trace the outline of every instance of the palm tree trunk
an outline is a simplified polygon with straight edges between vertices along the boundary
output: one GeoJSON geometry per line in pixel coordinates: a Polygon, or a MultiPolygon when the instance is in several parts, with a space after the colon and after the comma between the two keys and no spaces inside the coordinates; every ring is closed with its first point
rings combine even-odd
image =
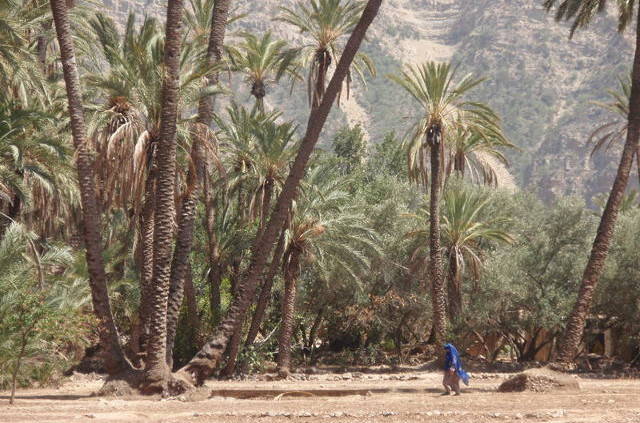
{"type": "Polygon", "coordinates": [[[597,231],[588,262],[583,275],[577,300],[567,322],[563,338],[561,338],[558,359],[563,362],[572,361],[577,353],[580,342],[582,338],[585,324],[591,305],[593,296],[606,259],[622,199],[627,186],[633,161],[634,155],[638,153],[640,132],[640,19],[638,19],[637,25],[635,53],[633,67],[628,122],[627,138],[623,150],[621,159],[614,182],[597,231]]]}
{"type": "Polygon", "coordinates": [[[446,298],[443,275],[442,264],[442,255],[440,241],[440,215],[439,211],[441,182],[441,135],[441,129],[438,124],[434,124],[429,129],[427,136],[427,141],[430,147],[431,163],[430,218],[430,263],[431,289],[434,332],[436,345],[444,341],[446,327],[446,298]]]}
{"type": "MultiPolygon", "coordinates": [[[[263,320],[269,301],[275,275],[279,267],[282,254],[284,247],[284,237],[285,231],[283,230],[281,234],[268,271],[265,277],[251,323],[245,344],[246,347],[252,345],[256,337],[263,320]]],[[[227,362],[222,372],[222,376],[231,376],[235,370],[244,321],[244,318],[242,324],[235,330],[229,343],[227,354],[228,356],[227,362]]]]}
{"type": "Polygon", "coordinates": [[[449,259],[449,277],[448,292],[449,314],[450,321],[454,321],[462,315],[462,298],[460,274],[457,257],[456,249],[452,249],[449,259]]]}
{"type": "Polygon", "coordinates": [[[299,261],[300,255],[300,250],[294,249],[289,259],[284,275],[285,286],[284,289],[284,297],[282,303],[282,319],[281,330],[278,345],[278,359],[277,364],[278,374],[282,377],[287,378],[290,372],[291,350],[291,339],[295,312],[296,286],[300,271],[300,265],[299,261]]]}
{"type": "Polygon", "coordinates": [[[325,83],[328,70],[331,61],[331,57],[328,51],[324,51],[316,53],[316,60],[318,63],[318,69],[314,89],[312,100],[312,107],[315,108],[319,106],[322,100],[325,90],[325,83]]]}
{"type": "Polygon", "coordinates": [[[147,392],[165,392],[171,375],[166,362],[167,314],[172,252],[173,229],[175,210],[176,138],[177,107],[179,98],[179,78],[182,35],[181,26],[183,10],[183,0],[168,0],[164,54],[164,78],[163,82],[160,133],[157,149],[157,171],[155,225],[154,230],[154,265],[153,280],[150,291],[150,331],[147,345],[146,378],[143,390],[147,392]]]}
{"type": "MultiPolygon", "coordinates": [[[[179,314],[183,298],[184,278],[193,241],[193,236],[196,213],[196,202],[200,182],[203,178],[205,169],[204,152],[204,144],[206,140],[206,132],[212,120],[213,104],[212,95],[199,99],[198,116],[195,127],[192,131],[192,157],[193,165],[188,172],[189,186],[182,203],[173,261],[171,268],[170,286],[167,315],[167,363],[172,363],[171,358],[179,314]]],[[[209,66],[213,67],[221,58],[223,43],[230,4],[230,0],[225,1],[217,1],[214,6],[206,60],[209,66]]],[[[214,73],[206,78],[205,83],[206,88],[215,85],[219,79],[218,72],[214,73]]]]}
{"type": "Polygon", "coordinates": [[[131,365],[126,358],[120,344],[118,332],[113,318],[108,295],[102,249],[100,212],[97,204],[92,156],[87,138],[82,105],[82,97],[75,56],[71,29],[65,0],[51,0],[50,3],[54,19],[61,56],[73,139],[76,152],[76,162],[81,199],[83,222],[83,231],[93,308],[99,322],[98,327],[101,344],[105,351],[105,368],[111,374],[132,369],[131,365]]]}
{"type": "Polygon", "coordinates": [[[359,48],[371,23],[378,13],[382,0],[369,0],[361,18],[349,39],[321,104],[312,110],[308,123],[306,132],[295,160],[262,237],[256,240],[253,250],[252,260],[246,276],[239,290],[239,295],[235,297],[230,307],[228,315],[218,327],[212,340],[203,346],[196,356],[181,370],[182,375],[193,380],[197,384],[201,384],[215,369],[235,328],[241,321],[254,296],[257,283],[262,274],[276,238],[283,225],[304,173],[309,158],[314,149],[333,103],[348,72],[353,59],[359,48]]]}
{"type": "Polygon", "coordinates": [[[253,344],[264,319],[267,307],[271,296],[271,292],[276,274],[280,266],[281,261],[284,248],[284,244],[285,228],[282,229],[269,269],[261,289],[260,294],[248,333],[245,344],[246,347],[253,345],[253,344]]]}
{"type": "Polygon", "coordinates": [[[139,352],[139,357],[142,361],[146,353],[146,345],[148,340],[149,328],[150,306],[150,292],[153,275],[153,247],[154,225],[155,197],[155,179],[156,179],[154,166],[152,163],[152,167],[149,172],[145,184],[144,202],[141,216],[142,256],[142,262],[140,282],[140,300],[139,311],[141,330],[140,329],[139,352]]]}

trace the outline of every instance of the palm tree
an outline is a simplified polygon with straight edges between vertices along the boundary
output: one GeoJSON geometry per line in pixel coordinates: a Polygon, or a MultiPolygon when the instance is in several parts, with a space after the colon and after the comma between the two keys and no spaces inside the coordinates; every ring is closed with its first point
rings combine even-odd
{"type": "Polygon", "coordinates": [[[269,84],[277,82],[287,73],[292,79],[297,78],[296,63],[297,50],[286,49],[286,41],[272,39],[272,32],[267,32],[261,38],[249,33],[243,33],[243,42],[237,47],[229,48],[232,69],[245,75],[245,80],[249,85],[257,108],[264,110],[264,98],[269,84]]]}
{"type": "MultiPolygon", "coordinates": [[[[463,315],[462,286],[462,278],[466,271],[475,281],[479,280],[483,264],[481,252],[489,243],[509,243],[513,242],[512,236],[496,226],[501,223],[499,219],[489,220],[483,214],[485,207],[489,204],[491,197],[482,191],[478,191],[462,185],[455,184],[444,192],[441,229],[442,233],[445,259],[448,266],[448,280],[449,314],[452,321],[463,315]]],[[[424,206],[416,216],[419,228],[407,234],[408,237],[417,238],[420,251],[424,249],[420,240],[426,239],[427,228],[422,227],[428,216],[428,209],[424,206]]],[[[420,253],[416,252],[414,256],[420,253]]]]}
{"type": "Polygon", "coordinates": [[[481,181],[488,185],[507,186],[513,182],[507,169],[508,161],[501,149],[514,146],[505,139],[494,137],[488,137],[460,129],[457,134],[453,136],[450,145],[445,145],[447,160],[445,167],[447,178],[454,172],[463,177],[469,172],[470,179],[477,182],[481,181]]]}
{"type": "MultiPolygon", "coordinates": [[[[119,208],[132,215],[131,227],[139,226],[137,248],[141,250],[140,305],[142,354],[148,332],[150,286],[153,273],[153,244],[156,202],[155,194],[157,169],[156,151],[160,135],[163,56],[164,42],[162,31],[156,19],[146,17],[137,29],[134,14],[129,15],[124,33],[120,35],[113,20],[99,13],[89,22],[103,56],[95,55],[95,63],[87,64],[91,72],[85,78],[90,87],[94,87],[98,95],[92,107],[95,111],[90,132],[98,153],[96,163],[103,209],[108,210],[119,208]]],[[[180,89],[182,94],[178,108],[180,114],[194,106],[200,95],[200,80],[202,72],[198,65],[198,52],[188,48],[181,51],[180,89]]],[[[186,127],[181,121],[179,139],[181,144],[189,144],[186,127]]]]}
{"type": "MultiPolygon", "coordinates": [[[[282,14],[276,20],[288,23],[299,29],[300,33],[309,36],[311,41],[299,49],[302,65],[309,68],[307,79],[307,91],[310,105],[314,108],[319,106],[325,92],[329,68],[332,64],[337,62],[342,53],[339,40],[354,29],[365,6],[365,2],[358,0],[311,0],[307,2],[298,2],[295,9],[282,7],[282,14]]],[[[365,54],[357,53],[352,68],[364,82],[364,71],[368,71],[371,75],[375,75],[375,69],[371,60],[365,54]]],[[[346,78],[347,95],[351,78],[350,71],[346,78]]]]}
{"type": "Polygon", "coordinates": [[[338,64],[320,105],[311,111],[306,132],[276,205],[261,237],[257,238],[252,250],[251,264],[238,290],[238,294],[231,305],[227,316],[218,327],[215,335],[196,355],[189,363],[180,370],[180,375],[200,385],[215,369],[233,332],[242,319],[253,298],[259,278],[263,275],[265,266],[297,192],[299,184],[303,177],[307,163],[313,151],[330,110],[347,75],[352,62],[365,36],[367,30],[378,13],[382,0],[368,0],[360,20],[354,29],[346,44],[338,64]]]}
{"type": "MultiPolygon", "coordinates": [[[[631,93],[631,77],[619,80],[619,91],[608,91],[611,98],[611,102],[593,102],[603,109],[615,113],[619,117],[602,125],[592,132],[588,142],[594,144],[591,154],[591,156],[602,149],[609,150],[614,144],[621,143],[626,139],[627,125],[627,120],[629,113],[629,101],[631,93]]],[[[640,179],[640,147],[636,152],[636,163],[638,170],[638,176],[640,179]]]]}
{"type": "MultiPolygon", "coordinates": [[[[0,102],[0,204],[7,203],[6,218],[0,219],[0,237],[12,220],[23,220],[18,218],[25,209],[36,209],[30,212],[39,214],[38,218],[47,221],[64,216],[64,207],[52,208],[45,212],[38,206],[64,195],[63,190],[58,190],[58,186],[66,177],[70,177],[69,148],[62,137],[47,135],[57,129],[53,124],[53,116],[38,109],[28,110],[19,105],[14,101],[0,102]]],[[[71,200],[64,197],[62,202],[71,200]]],[[[41,223],[39,227],[44,229],[41,223]]]]}
{"type": "Polygon", "coordinates": [[[327,178],[327,168],[317,167],[310,172],[308,179],[310,187],[301,200],[295,203],[291,212],[293,216],[285,233],[285,245],[282,263],[285,286],[282,304],[282,321],[278,351],[278,372],[283,378],[289,375],[291,352],[291,340],[295,310],[297,284],[302,268],[313,266],[319,268],[320,273],[326,275],[332,270],[339,270],[343,278],[359,280],[369,266],[368,255],[375,254],[378,250],[375,244],[376,235],[373,230],[362,223],[367,218],[347,203],[350,194],[340,189],[345,185],[345,181],[339,178],[327,178]]]}
{"type": "Polygon", "coordinates": [[[92,159],[92,155],[86,135],[79,78],[76,63],[72,36],[65,0],[51,0],[50,4],[53,13],[59,47],[62,59],[63,71],[68,100],[72,134],[76,151],[76,163],[81,196],[84,239],[85,243],[87,264],[90,277],[93,307],[99,321],[99,331],[102,345],[106,352],[106,368],[112,374],[132,368],[125,357],[119,342],[119,337],[112,315],[107,288],[102,250],[100,214],[96,198],[96,194],[92,159]]]}
{"type": "MultiPolygon", "coordinates": [[[[589,312],[596,287],[604,266],[622,200],[627,186],[634,157],[639,148],[640,130],[640,19],[637,19],[635,52],[631,80],[627,133],[620,163],[607,203],[605,207],[582,279],[578,297],[568,320],[558,353],[558,359],[563,362],[569,362],[575,357],[582,337],[587,316],[589,312]]],[[[606,10],[606,0],[545,0],[544,6],[549,10],[558,5],[556,20],[573,20],[570,36],[576,29],[588,26],[598,12],[606,10]]],[[[633,21],[635,1],[618,1],[618,31],[624,31],[629,23],[633,21]]]]}
{"type": "Polygon", "coordinates": [[[183,0],[169,0],[167,10],[164,52],[164,67],[161,114],[157,156],[156,206],[154,221],[154,250],[153,259],[154,267],[152,283],[150,289],[150,328],[145,371],[146,379],[143,389],[148,392],[166,392],[171,374],[166,361],[167,315],[167,304],[169,294],[175,206],[176,152],[176,136],[180,82],[180,63],[182,42],[181,25],[183,10],[183,0]]]}
{"type": "Polygon", "coordinates": [[[430,151],[430,170],[431,178],[429,215],[430,223],[430,259],[429,263],[434,321],[434,342],[443,342],[446,328],[446,304],[442,265],[442,253],[440,243],[440,217],[439,208],[442,173],[442,159],[445,144],[453,141],[460,131],[483,138],[500,140],[507,143],[496,114],[486,105],[465,99],[470,91],[484,80],[467,75],[456,82],[456,69],[449,64],[439,64],[432,62],[427,62],[421,65],[409,66],[399,75],[391,75],[390,78],[406,90],[420,105],[420,114],[413,128],[409,150],[409,172],[412,179],[427,185],[429,180],[426,162],[426,146],[430,151]]]}

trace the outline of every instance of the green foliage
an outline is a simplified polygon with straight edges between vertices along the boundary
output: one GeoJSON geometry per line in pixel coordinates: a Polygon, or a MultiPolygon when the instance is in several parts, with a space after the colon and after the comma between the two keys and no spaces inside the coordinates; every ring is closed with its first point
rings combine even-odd
{"type": "Polygon", "coordinates": [[[11,224],[0,243],[0,261],[3,271],[0,277],[0,389],[6,389],[12,385],[13,380],[21,386],[26,386],[34,379],[42,384],[51,382],[63,366],[67,366],[74,357],[68,355],[85,346],[89,328],[87,316],[83,316],[82,311],[87,301],[86,292],[80,288],[86,294],[78,296],[76,302],[70,303],[66,297],[78,288],[63,277],[43,277],[54,267],[68,264],[72,258],[68,250],[51,247],[42,256],[37,252],[35,244],[36,236],[18,224],[11,224]]]}
{"type": "Polygon", "coordinates": [[[340,161],[340,166],[345,173],[349,174],[355,169],[362,165],[367,154],[367,144],[361,127],[359,124],[350,129],[347,125],[340,129],[336,134],[333,140],[333,151],[340,161]]]}

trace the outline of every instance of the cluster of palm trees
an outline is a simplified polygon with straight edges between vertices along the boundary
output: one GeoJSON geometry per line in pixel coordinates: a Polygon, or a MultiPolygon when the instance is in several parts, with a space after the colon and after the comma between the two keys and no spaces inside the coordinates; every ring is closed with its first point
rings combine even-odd
{"type": "MultiPolygon", "coordinates": [[[[314,150],[334,102],[350,92],[352,76],[376,75],[372,60],[358,50],[383,1],[379,0],[309,0],[281,10],[277,20],[304,33],[305,44],[292,47],[269,32],[260,37],[245,32],[225,44],[226,27],[232,19],[233,0],[169,0],[164,27],[156,18],[130,16],[122,28],[105,14],[73,6],[66,0],[0,2],[0,80],[7,88],[0,98],[0,238],[17,220],[39,235],[42,249],[50,239],[84,247],[92,302],[108,373],[127,380],[145,392],[176,392],[201,383],[227,358],[224,374],[232,375],[246,328],[245,348],[252,347],[263,324],[278,274],[283,278],[278,345],[278,370],[283,377],[290,372],[298,287],[305,271],[326,285],[360,285],[374,263],[386,260],[378,234],[349,196],[349,171],[338,172],[314,150]],[[305,81],[310,110],[304,133],[266,101],[271,87],[285,79],[294,91],[296,82],[305,81]],[[108,297],[110,282],[131,278],[138,281],[139,300],[126,349],[108,297]],[[174,374],[174,346],[184,298],[193,331],[209,338],[193,340],[200,350],[174,374]],[[251,106],[226,101],[225,74],[241,77],[256,102],[251,106]],[[210,321],[202,331],[194,275],[205,278],[210,321]],[[193,259],[194,244],[203,245],[204,268],[196,268],[193,259]],[[255,301],[252,320],[246,315],[255,301]]],[[[407,260],[427,270],[432,312],[431,342],[444,342],[448,324],[464,316],[463,277],[478,280],[483,264],[482,245],[513,242],[498,220],[485,216],[488,196],[459,182],[501,186],[500,168],[507,163],[504,150],[513,147],[502,129],[499,117],[488,105],[472,99],[473,91],[484,79],[460,74],[453,65],[427,62],[388,76],[416,100],[416,118],[405,144],[409,180],[429,195],[427,204],[412,215],[415,226],[405,237],[415,239],[415,250],[407,260]]],[[[607,249],[640,135],[640,110],[636,110],[640,61],[638,52],[630,86],[611,106],[629,117],[629,125],[610,124],[599,129],[597,147],[627,136],[620,169],[604,213],[574,313],[569,321],[561,358],[573,359],[607,249]]],[[[574,29],[586,25],[605,1],[559,1],[558,18],[575,19],[574,29]]],[[[633,2],[620,2],[620,25],[623,30],[632,15],[633,2]]]]}

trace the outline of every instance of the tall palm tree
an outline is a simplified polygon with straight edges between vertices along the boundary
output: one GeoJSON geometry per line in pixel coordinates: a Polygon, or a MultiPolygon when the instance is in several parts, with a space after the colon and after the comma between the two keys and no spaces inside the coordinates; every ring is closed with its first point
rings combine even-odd
{"type": "MultiPolygon", "coordinates": [[[[365,6],[365,2],[358,0],[311,0],[307,2],[298,2],[295,8],[281,7],[282,13],[276,20],[288,23],[299,29],[300,33],[309,36],[311,41],[300,48],[299,54],[303,65],[309,69],[307,79],[307,89],[310,106],[314,108],[319,106],[325,92],[329,68],[332,64],[337,62],[342,53],[339,41],[354,29],[365,6]]],[[[375,67],[369,57],[362,53],[358,53],[347,76],[346,82],[347,94],[351,80],[351,70],[355,71],[364,82],[364,72],[366,71],[375,76],[375,67]]]]}
{"type": "Polygon", "coordinates": [[[451,143],[460,131],[483,138],[507,141],[500,126],[499,118],[488,106],[467,99],[469,92],[484,80],[467,75],[457,80],[456,69],[449,64],[438,64],[431,61],[415,66],[407,66],[400,75],[391,75],[390,78],[402,87],[420,104],[419,115],[413,127],[409,150],[409,165],[410,177],[426,186],[429,180],[426,162],[426,146],[430,151],[430,204],[429,209],[430,229],[429,233],[430,257],[429,265],[434,323],[434,342],[444,341],[446,326],[446,296],[443,276],[439,209],[443,162],[444,147],[447,142],[451,143]]]}
{"type": "MultiPolygon", "coordinates": [[[[273,197],[278,195],[284,182],[289,163],[293,159],[296,149],[295,137],[296,127],[292,122],[276,123],[280,113],[266,113],[254,110],[250,114],[241,108],[240,110],[232,108],[229,113],[236,117],[232,121],[239,126],[231,126],[222,124],[223,131],[228,133],[229,147],[232,159],[236,164],[237,181],[234,185],[239,189],[244,189],[250,192],[249,209],[252,215],[259,217],[258,238],[261,234],[267,222],[273,197]],[[244,117],[238,120],[237,116],[244,117]]],[[[224,373],[230,375],[234,371],[236,358],[239,348],[242,332],[239,325],[227,349],[229,358],[224,373]]],[[[262,287],[269,286],[272,280],[266,275],[262,287]]],[[[267,300],[267,289],[261,297],[262,302],[267,300]]],[[[242,203],[237,207],[244,207],[242,203]]]]}
{"type": "Polygon", "coordinates": [[[152,283],[150,289],[150,328],[145,371],[145,381],[143,389],[148,392],[166,392],[171,375],[166,360],[167,314],[167,306],[169,294],[175,207],[176,151],[176,137],[180,83],[180,64],[182,41],[181,25],[183,12],[183,0],[169,0],[167,8],[164,53],[164,65],[161,118],[157,154],[156,206],[154,228],[154,250],[153,259],[154,267],[152,283]]]}
{"type": "Polygon", "coordinates": [[[332,78],[320,105],[311,111],[306,132],[274,210],[261,236],[254,243],[251,263],[239,288],[238,293],[230,307],[228,315],[218,327],[215,335],[196,355],[189,363],[180,370],[180,375],[200,385],[215,369],[233,332],[242,319],[254,296],[258,280],[263,274],[266,263],[295,197],[309,159],[317,142],[330,110],[347,75],[352,62],[364,38],[369,27],[378,13],[382,0],[369,0],[358,23],[349,37],[332,78]]]}
{"type": "Polygon", "coordinates": [[[295,203],[291,212],[293,216],[285,233],[285,247],[282,263],[285,286],[282,304],[282,322],[278,346],[278,373],[283,377],[287,377],[290,371],[291,351],[291,341],[295,312],[296,292],[301,270],[306,267],[314,266],[320,268],[320,273],[327,274],[332,269],[339,269],[344,278],[359,279],[369,267],[369,256],[378,251],[375,241],[377,236],[373,230],[362,223],[367,218],[348,203],[349,194],[340,188],[345,185],[341,178],[327,178],[327,169],[319,166],[311,171],[308,178],[310,187],[307,194],[295,203]]]}
{"type": "MultiPolygon", "coordinates": [[[[629,101],[631,93],[631,77],[619,80],[619,91],[608,91],[612,101],[606,102],[593,102],[603,109],[615,113],[618,118],[600,126],[590,134],[589,142],[594,144],[591,154],[591,156],[602,149],[608,150],[615,144],[624,142],[626,138],[627,124],[627,120],[629,113],[629,101]]],[[[640,179],[640,146],[636,152],[636,163],[638,171],[638,176],[640,179]]]]}
{"type": "MultiPolygon", "coordinates": [[[[636,33],[636,41],[629,99],[629,107],[627,132],[620,162],[607,203],[605,207],[582,279],[578,297],[568,320],[558,353],[558,360],[565,362],[571,361],[577,353],[596,287],[604,266],[622,200],[627,186],[634,157],[638,150],[640,135],[640,20],[636,17],[637,24],[636,33]]],[[[607,4],[605,0],[545,0],[544,6],[549,10],[557,5],[556,20],[572,20],[571,37],[576,29],[588,26],[598,12],[604,12],[607,4]]],[[[633,21],[635,1],[618,1],[618,31],[624,31],[629,23],[633,21]]]]}
{"type": "Polygon", "coordinates": [[[91,150],[86,135],[79,77],[76,62],[72,34],[65,0],[50,0],[58,41],[62,59],[63,71],[68,100],[72,134],[76,151],[76,163],[81,196],[84,237],[87,263],[90,279],[93,307],[98,318],[101,343],[106,352],[106,368],[112,374],[132,368],[125,357],[119,342],[119,335],[112,315],[107,288],[102,249],[100,214],[97,202],[91,150]]]}
{"type": "MultiPolygon", "coordinates": [[[[480,278],[483,262],[481,255],[481,249],[490,243],[509,243],[513,241],[511,235],[496,226],[501,222],[497,219],[489,220],[482,214],[491,198],[485,193],[471,189],[462,185],[455,184],[445,191],[443,196],[442,219],[441,228],[444,254],[448,269],[448,286],[449,314],[452,321],[458,318],[463,314],[462,287],[463,277],[466,271],[476,281],[480,278]]],[[[427,228],[422,226],[428,219],[428,209],[424,206],[416,216],[419,227],[406,235],[415,238],[419,241],[427,238],[427,228]]],[[[424,243],[418,242],[419,250],[424,250],[424,243]]],[[[414,256],[421,253],[417,251],[414,256]]]]}
{"type": "MultiPolygon", "coordinates": [[[[134,228],[138,224],[137,250],[141,250],[140,300],[141,340],[143,354],[148,332],[150,288],[153,272],[153,244],[156,202],[155,194],[157,169],[156,151],[160,135],[163,56],[164,39],[160,25],[155,18],[147,18],[136,28],[136,16],[130,13],[123,35],[120,34],[114,21],[99,12],[90,22],[92,33],[101,48],[102,55],[93,55],[95,62],[86,64],[90,72],[85,78],[89,86],[95,88],[96,97],[92,106],[94,112],[90,130],[97,153],[96,167],[100,189],[99,194],[104,210],[121,209],[132,216],[130,227],[134,228]]],[[[201,89],[200,80],[202,73],[198,63],[199,55],[193,48],[182,49],[181,56],[180,90],[182,94],[178,106],[180,114],[194,106],[199,98],[201,89]]],[[[180,121],[179,144],[188,144],[186,125],[180,121]]]]}
{"type": "MultiPolygon", "coordinates": [[[[189,256],[192,246],[196,212],[196,202],[201,182],[208,173],[207,166],[208,161],[206,152],[211,151],[215,138],[210,136],[209,126],[211,126],[213,106],[213,90],[218,80],[218,70],[222,59],[221,55],[231,2],[230,0],[217,0],[212,7],[211,28],[205,58],[205,69],[209,69],[205,76],[203,85],[205,93],[198,102],[198,116],[191,132],[192,141],[191,158],[192,164],[187,175],[188,187],[183,199],[181,206],[170,278],[170,286],[168,302],[167,333],[167,363],[172,364],[172,352],[179,312],[183,296],[185,274],[189,266],[189,256]]],[[[225,171],[218,165],[222,177],[225,171]]],[[[212,207],[207,200],[205,207],[212,207]]],[[[219,161],[214,156],[214,161],[219,161]]]]}
{"type": "Polygon", "coordinates": [[[293,49],[287,49],[285,41],[273,39],[272,32],[267,32],[260,38],[250,33],[243,34],[243,42],[236,47],[229,48],[232,69],[243,74],[250,87],[250,92],[254,96],[256,105],[260,110],[264,110],[264,100],[269,84],[277,82],[287,73],[293,80],[297,77],[296,66],[297,51],[293,49]]]}

